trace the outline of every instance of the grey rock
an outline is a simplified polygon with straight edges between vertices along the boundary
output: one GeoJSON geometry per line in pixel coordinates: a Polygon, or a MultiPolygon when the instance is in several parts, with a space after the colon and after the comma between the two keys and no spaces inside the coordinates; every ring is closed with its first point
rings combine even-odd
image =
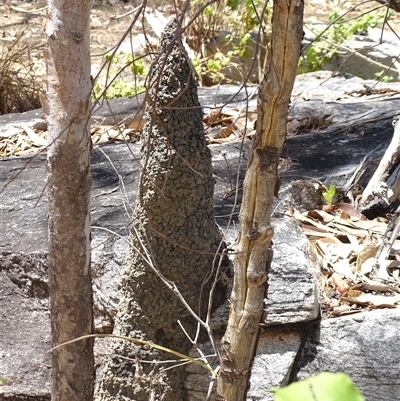
{"type": "Polygon", "coordinates": [[[247,396],[247,401],[273,401],[273,395],[270,390],[273,387],[280,387],[289,384],[290,374],[302,342],[301,330],[298,328],[288,328],[280,327],[266,330],[261,336],[252,367],[252,374],[250,380],[250,387],[247,396]]]}
{"type": "MultiPolygon", "coordinates": [[[[47,213],[45,190],[45,154],[31,158],[0,159],[0,184],[7,185],[1,195],[0,244],[0,308],[2,315],[0,322],[0,375],[8,380],[8,385],[0,386],[0,400],[29,399],[41,400],[49,397],[49,356],[43,353],[50,348],[49,320],[46,295],[47,213]]],[[[294,94],[309,93],[311,101],[293,98],[290,114],[298,118],[331,114],[333,123],[326,131],[288,137],[283,157],[291,157],[292,163],[280,172],[282,193],[276,203],[275,219],[281,218],[288,205],[293,203],[289,190],[291,181],[310,176],[335,185],[343,185],[367,153],[371,152],[376,159],[382,155],[393,134],[392,118],[400,107],[400,99],[383,97],[372,102],[367,99],[339,99],[347,91],[363,88],[363,81],[338,76],[326,82],[329,75],[325,72],[298,78],[294,94]]],[[[92,265],[94,278],[96,329],[100,332],[109,332],[113,324],[119,298],[120,278],[126,255],[128,231],[138,180],[139,145],[119,144],[96,148],[92,155],[92,169],[93,185],[92,200],[93,238],[92,265]]],[[[264,396],[266,388],[261,383],[283,384],[297,372],[290,360],[296,353],[300,363],[299,378],[314,373],[318,368],[307,371],[297,350],[299,325],[316,317],[318,294],[312,291],[316,280],[313,269],[314,258],[293,222],[276,222],[275,256],[270,277],[269,310],[267,332],[278,333],[274,344],[288,343],[288,348],[272,346],[277,352],[259,349],[256,361],[261,361],[253,375],[251,392],[264,396]],[[283,360],[281,367],[270,374],[263,360],[283,360]],[[296,238],[291,242],[285,233],[285,225],[289,225],[296,238]],[[300,276],[303,281],[301,287],[295,285],[300,276]],[[283,324],[291,321],[289,331],[283,324]]],[[[249,144],[246,140],[243,146],[239,143],[210,146],[216,184],[214,198],[214,206],[218,222],[229,241],[234,241],[241,196],[239,189],[237,201],[231,191],[237,183],[241,186],[248,156],[249,144]],[[240,158],[240,172],[238,178],[236,172],[240,158]]],[[[376,359],[395,363],[394,368],[387,366],[382,370],[387,376],[387,382],[372,380],[369,391],[371,401],[396,399],[396,393],[392,398],[376,397],[384,383],[392,383],[395,390],[399,384],[396,369],[398,345],[391,333],[393,348],[388,338],[385,358],[377,353],[376,359]]],[[[244,91],[235,96],[239,87],[230,86],[222,88],[199,89],[202,106],[222,105],[234,97],[233,103],[225,107],[240,108],[245,106],[246,95],[244,91]]],[[[383,339],[392,331],[393,324],[398,318],[395,311],[372,311],[367,317],[376,316],[373,324],[361,326],[354,315],[352,324],[370,330],[371,339],[378,326],[380,331],[376,338],[383,339]]],[[[117,107],[116,114],[122,119],[138,110],[134,98],[111,102],[111,108],[117,107]]],[[[0,127],[7,123],[40,119],[41,111],[35,111],[20,115],[0,116],[0,127]]],[[[371,372],[371,360],[377,351],[371,340],[369,344],[369,356],[363,359],[361,352],[357,360],[359,372],[371,372]]],[[[328,369],[331,360],[322,347],[315,347],[314,359],[322,369],[328,369]]],[[[350,318],[341,318],[321,322],[321,339],[326,329],[350,318]]],[[[98,118],[109,118],[111,114],[105,107],[98,111],[98,118]]],[[[343,366],[351,365],[351,361],[342,356],[343,366]]],[[[254,98],[250,107],[256,107],[254,98]]]]}
{"type": "Polygon", "coordinates": [[[274,227],[274,235],[273,244],[274,254],[270,269],[268,284],[268,294],[265,307],[266,313],[264,320],[265,325],[273,325],[294,323],[311,321],[318,317],[320,309],[319,299],[320,295],[318,278],[320,274],[321,267],[315,254],[307,238],[302,232],[295,220],[290,218],[276,220],[274,227]]]}
{"type": "Polygon", "coordinates": [[[0,386],[0,400],[42,400],[47,399],[50,391],[50,354],[44,353],[51,348],[50,335],[50,324],[48,307],[47,270],[47,261],[45,256],[38,254],[23,255],[15,253],[0,252],[0,340],[0,377],[6,380],[5,385],[0,386]],[[35,265],[35,269],[30,268],[35,265]]]}
{"type": "MultiPolygon", "coordinates": [[[[209,388],[215,384],[215,377],[214,379],[214,384],[211,372],[205,370],[205,368],[193,363],[189,363],[186,368],[187,376],[184,385],[187,396],[187,401],[202,401],[206,399],[209,388]]],[[[201,355],[194,346],[189,352],[189,356],[195,358],[199,358],[204,355],[208,357],[208,362],[213,369],[216,369],[219,363],[211,344],[209,341],[208,341],[201,344],[201,351],[203,355],[201,355]],[[210,357],[211,355],[215,356],[210,357]]]]}
{"type": "Polygon", "coordinates": [[[114,320],[117,312],[119,300],[119,295],[121,284],[121,276],[128,248],[127,238],[123,238],[101,231],[93,235],[92,244],[92,274],[94,294],[94,310],[95,326],[98,333],[111,333],[114,325],[114,320]]]}
{"type": "Polygon", "coordinates": [[[400,392],[400,382],[398,373],[400,368],[400,339],[397,329],[400,323],[400,309],[387,309],[361,313],[334,319],[323,320],[306,342],[297,369],[297,379],[303,379],[323,371],[338,372],[344,372],[348,374],[359,388],[367,401],[388,400],[398,400],[400,392]]]}
{"type": "Polygon", "coordinates": [[[339,51],[328,64],[323,67],[327,70],[334,71],[340,70],[339,72],[352,74],[364,79],[374,79],[379,73],[389,77],[393,80],[399,81],[399,73],[396,67],[395,60],[396,62],[398,44],[395,32],[385,32],[378,28],[368,29],[367,35],[356,35],[351,39],[343,43],[343,47],[349,49],[344,51],[339,51]]]}

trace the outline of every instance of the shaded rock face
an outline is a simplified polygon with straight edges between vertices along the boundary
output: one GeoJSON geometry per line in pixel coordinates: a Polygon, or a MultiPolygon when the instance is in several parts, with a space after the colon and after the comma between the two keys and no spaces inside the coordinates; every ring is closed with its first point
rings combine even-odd
{"type": "MultiPolygon", "coordinates": [[[[175,284],[185,300],[194,311],[204,316],[208,302],[207,296],[210,287],[214,256],[221,244],[222,236],[215,222],[213,203],[214,179],[212,173],[211,154],[205,142],[200,104],[198,100],[196,83],[182,46],[175,38],[176,22],[172,21],[164,31],[161,52],[151,68],[142,148],[141,167],[142,171],[133,218],[130,240],[132,244],[127,267],[123,276],[121,296],[114,333],[150,341],[183,353],[187,352],[190,342],[176,321],[180,320],[185,330],[193,339],[196,329],[196,322],[176,296],[161,280],[150,265],[170,282],[175,284]]],[[[130,342],[116,341],[111,346],[113,355],[106,364],[96,394],[96,400],[128,399],[141,400],[185,400],[185,393],[182,387],[184,376],[184,367],[174,368],[162,373],[163,364],[139,364],[137,357],[145,361],[171,359],[171,355],[161,353],[148,347],[135,347],[130,342]]]]}
{"type": "Polygon", "coordinates": [[[0,389],[0,400],[14,401],[27,400],[43,401],[49,399],[50,387],[50,354],[44,352],[51,348],[50,333],[50,323],[48,305],[49,290],[47,284],[47,255],[37,253],[29,255],[0,251],[0,279],[1,283],[0,294],[0,375],[1,380],[0,389]]]}

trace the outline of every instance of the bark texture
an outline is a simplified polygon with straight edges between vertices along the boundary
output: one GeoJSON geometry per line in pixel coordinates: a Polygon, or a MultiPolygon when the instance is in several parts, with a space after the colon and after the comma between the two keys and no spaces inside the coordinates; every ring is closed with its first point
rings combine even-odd
{"type": "MultiPolygon", "coordinates": [[[[47,56],[48,82],[47,99],[42,99],[44,110],[47,114],[49,139],[48,158],[49,241],[49,271],[51,326],[53,347],[70,340],[93,332],[92,295],[90,264],[90,192],[91,188],[90,169],[90,132],[89,119],[91,83],[90,76],[90,50],[89,21],[91,1],[54,1],[49,2],[48,18],[46,28],[49,45],[47,56]]],[[[93,357],[93,340],[90,339],[62,347],[52,352],[52,400],[91,400],[93,396],[94,370],[93,357]]]]}
{"type": "MultiPolygon", "coordinates": [[[[215,222],[213,206],[214,179],[212,174],[211,155],[205,141],[201,110],[197,95],[197,88],[190,63],[176,33],[177,25],[175,20],[166,27],[163,34],[160,53],[150,70],[141,163],[142,170],[140,186],[135,207],[131,232],[132,247],[123,279],[121,299],[115,325],[114,334],[147,340],[186,354],[190,344],[177,322],[178,318],[192,338],[196,328],[195,321],[172,291],[149,266],[152,265],[168,280],[175,285],[191,308],[197,313],[200,307],[202,316],[206,311],[210,283],[202,285],[212,271],[214,255],[221,243],[221,233],[215,222]]],[[[161,400],[179,401],[185,399],[183,366],[163,371],[168,365],[144,362],[157,360],[174,359],[171,355],[146,347],[135,346],[131,343],[114,340],[111,349],[113,355],[106,363],[95,397],[97,401],[126,399],[139,400],[161,400]]]]}
{"type": "Polygon", "coordinates": [[[400,160],[400,113],[395,116],[393,121],[394,129],[393,137],[372,178],[371,178],[363,192],[359,208],[363,212],[369,209],[374,210],[372,209],[380,210],[384,212],[397,200],[400,200],[399,160],[400,160]]]}
{"type": "Polygon", "coordinates": [[[240,229],[236,247],[237,254],[234,260],[234,280],[228,326],[221,343],[221,368],[217,383],[217,400],[243,401],[247,390],[252,362],[256,349],[268,273],[267,268],[267,259],[273,231],[270,222],[272,204],[277,186],[277,165],[286,136],[286,125],[289,102],[296,74],[302,37],[303,7],[303,0],[274,0],[273,12],[272,40],[268,57],[268,63],[264,78],[259,88],[257,127],[244,184],[242,204],[239,217],[240,229]]]}
{"type": "Polygon", "coordinates": [[[378,2],[392,9],[397,12],[400,12],[400,1],[398,0],[375,0],[378,2]]]}

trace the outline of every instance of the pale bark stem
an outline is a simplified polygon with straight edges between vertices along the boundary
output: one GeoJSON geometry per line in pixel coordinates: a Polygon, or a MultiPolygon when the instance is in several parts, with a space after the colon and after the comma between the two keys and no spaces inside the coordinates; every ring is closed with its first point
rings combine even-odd
{"type": "MultiPolygon", "coordinates": [[[[52,347],[81,336],[93,333],[92,294],[90,263],[90,192],[91,188],[90,169],[90,132],[89,119],[91,86],[90,71],[90,50],[89,21],[91,1],[58,0],[50,0],[46,28],[50,51],[46,52],[48,76],[47,98],[43,99],[48,122],[49,145],[48,154],[49,244],[49,274],[52,347]]],[[[81,400],[90,401],[93,396],[94,373],[93,348],[92,338],[61,347],[52,353],[52,401],[62,401],[81,400]]]]}
{"type": "Polygon", "coordinates": [[[267,277],[267,256],[273,232],[270,222],[270,218],[277,177],[277,164],[286,135],[286,120],[290,97],[296,74],[302,37],[303,1],[274,0],[272,41],[268,57],[268,65],[264,79],[259,88],[257,127],[244,184],[242,205],[239,217],[240,223],[240,232],[236,248],[238,253],[234,261],[235,272],[228,326],[221,343],[221,371],[217,383],[217,400],[244,401],[249,382],[251,363],[256,350],[260,321],[263,310],[263,302],[267,277]]]}

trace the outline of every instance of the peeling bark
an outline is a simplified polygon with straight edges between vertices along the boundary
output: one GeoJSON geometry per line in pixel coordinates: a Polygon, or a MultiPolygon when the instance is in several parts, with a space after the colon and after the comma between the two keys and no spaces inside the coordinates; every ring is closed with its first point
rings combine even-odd
{"type": "Polygon", "coordinates": [[[270,221],[271,211],[277,180],[277,164],[286,136],[286,120],[291,93],[296,75],[302,37],[303,8],[304,4],[303,0],[275,0],[273,10],[272,42],[270,47],[267,70],[259,89],[257,127],[243,189],[243,199],[239,217],[240,231],[236,246],[237,255],[234,260],[234,280],[228,326],[221,343],[221,368],[217,383],[217,400],[242,401],[245,397],[251,370],[251,363],[256,350],[268,272],[267,267],[267,257],[273,232],[270,221]]]}
{"type": "Polygon", "coordinates": [[[379,208],[383,210],[387,210],[389,206],[397,200],[400,200],[400,189],[399,168],[394,169],[400,158],[400,116],[399,114],[395,116],[393,123],[394,127],[394,131],[392,139],[373,176],[364,190],[362,196],[359,208],[363,211],[372,208],[379,208]],[[394,170],[392,174],[390,172],[394,170]]]}
{"type": "MultiPolygon", "coordinates": [[[[43,107],[47,114],[49,139],[48,158],[49,242],[49,274],[52,347],[70,340],[93,332],[92,295],[90,264],[90,192],[91,188],[90,169],[90,131],[89,120],[91,84],[90,75],[90,17],[91,1],[55,1],[50,1],[46,29],[49,46],[46,56],[48,75],[47,99],[42,99],[43,107]]],[[[94,372],[93,353],[93,340],[89,339],[62,347],[52,352],[52,401],[91,400],[93,395],[94,372]]]]}

